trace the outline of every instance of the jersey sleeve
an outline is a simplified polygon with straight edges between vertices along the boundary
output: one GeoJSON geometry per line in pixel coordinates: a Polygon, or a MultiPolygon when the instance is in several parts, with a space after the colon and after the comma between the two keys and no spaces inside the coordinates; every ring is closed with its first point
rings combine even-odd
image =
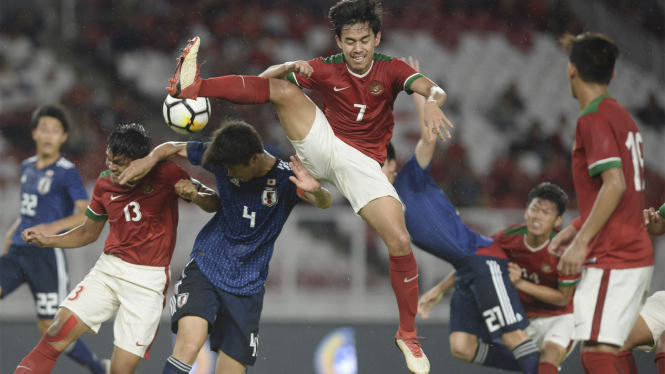
{"type": "Polygon", "coordinates": [[[659,215],[665,219],[665,204],[662,205],[664,206],[661,206],[658,212],[659,212],[659,215]]]}
{"type": "Polygon", "coordinates": [[[432,165],[431,161],[426,169],[422,169],[418,163],[415,154],[411,159],[404,164],[402,168],[398,173],[398,177],[403,178],[413,191],[421,191],[426,188],[427,184],[427,179],[430,178],[429,173],[432,165]]]}
{"type": "Polygon", "coordinates": [[[408,94],[412,94],[411,86],[414,81],[425,76],[418,72],[410,66],[405,62],[397,58],[393,58],[390,62],[390,73],[392,77],[392,80],[396,86],[397,90],[403,90],[408,94]]]}
{"type": "Polygon", "coordinates": [[[187,142],[187,155],[189,160],[191,164],[197,166],[201,166],[205,169],[209,171],[214,172],[214,167],[211,165],[202,165],[203,156],[209,144],[210,143],[206,143],[194,141],[187,142]]]}
{"type": "Polygon", "coordinates": [[[321,82],[329,73],[330,68],[330,64],[323,64],[323,58],[319,57],[306,62],[314,69],[312,75],[308,78],[298,74],[292,72],[286,75],[287,80],[301,88],[304,88],[316,90],[321,82]]]}
{"type": "Polygon", "coordinates": [[[571,226],[575,227],[578,231],[580,230],[583,224],[581,217],[577,217],[571,222],[571,226]]]}
{"type": "Polygon", "coordinates": [[[585,152],[590,177],[595,177],[604,171],[613,168],[621,168],[622,166],[618,145],[609,122],[600,115],[593,114],[589,114],[580,118],[577,128],[578,134],[585,152]]]}
{"type": "Polygon", "coordinates": [[[102,198],[103,192],[98,179],[98,181],[95,185],[93,195],[89,205],[86,210],[85,215],[89,218],[94,221],[108,221],[108,214],[106,209],[103,203],[102,198]]]}
{"type": "Polygon", "coordinates": [[[89,200],[89,196],[86,190],[80,174],[78,170],[75,167],[71,168],[68,176],[67,191],[72,201],[85,200],[89,200]]]}
{"type": "Polygon", "coordinates": [[[565,275],[559,272],[558,273],[558,283],[559,287],[564,288],[571,287],[578,283],[580,279],[581,275],[582,274],[578,273],[573,275],[565,275]]]}

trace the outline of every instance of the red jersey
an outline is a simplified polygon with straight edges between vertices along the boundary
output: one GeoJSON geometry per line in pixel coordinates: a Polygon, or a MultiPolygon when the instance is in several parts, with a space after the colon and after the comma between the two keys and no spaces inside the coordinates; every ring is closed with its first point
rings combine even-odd
{"type": "Polygon", "coordinates": [[[618,168],[622,169],[626,185],[626,189],[611,217],[589,243],[585,262],[587,266],[609,269],[633,268],[654,265],[654,249],[643,223],[644,193],[644,179],[641,135],[629,112],[607,93],[594,100],[581,112],[577,123],[572,158],[573,176],[581,218],[572,223],[579,229],[587,218],[595,202],[602,184],[601,173],[609,168],[618,168]]]}
{"type": "Polygon", "coordinates": [[[354,74],[347,67],[344,54],[342,53],[326,58],[318,58],[308,61],[314,70],[310,78],[292,73],[287,74],[287,79],[300,87],[315,90],[321,93],[323,104],[322,109],[336,136],[378,162],[383,164],[387,155],[386,147],[391,139],[394,125],[393,108],[396,97],[402,89],[411,95],[410,87],[413,82],[423,76],[401,60],[379,53],[374,53],[370,69],[363,75],[354,74]]]}
{"type": "Polygon", "coordinates": [[[96,183],[91,201],[86,211],[86,217],[96,221],[110,221],[110,232],[105,243],[104,252],[115,255],[129,263],[148,266],[169,266],[175,245],[178,220],[178,196],[174,187],[175,183],[182,179],[189,179],[189,175],[178,165],[170,161],[159,163],[148,174],[132,187],[111,182],[109,170],[102,172],[96,183]]]}
{"type": "MultiPolygon", "coordinates": [[[[523,278],[535,284],[549,287],[557,290],[561,287],[572,287],[579,281],[580,274],[569,276],[563,275],[557,271],[558,260],[548,252],[549,240],[539,248],[532,248],[527,245],[526,240],[527,228],[525,224],[511,226],[499,231],[493,236],[495,243],[501,247],[510,261],[521,267],[523,278]]],[[[520,298],[528,318],[541,317],[548,317],[571,313],[573,312],[573,299],[564,307],[552,305],[536,299],[526,293],[518,291],[520,298]]],[[[557,234],[552,232],[550,239],[557,234]]]]}

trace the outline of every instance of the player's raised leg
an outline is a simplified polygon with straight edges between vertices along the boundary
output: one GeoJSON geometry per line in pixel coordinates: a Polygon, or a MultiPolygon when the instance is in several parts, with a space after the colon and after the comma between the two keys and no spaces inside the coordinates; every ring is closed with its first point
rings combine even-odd
{"type": "Polygon", "coordinates": [[[21,362],[16,369],[15,374],[45,374],[49,373],[55,364],[60,354],[71,344],[87,331],[88,327],[72,312],[66,308],[60,308],[57,313],[52,323],[36,347],[21,362]]]}
{"type": "Polygon", "coordinates": [[[424,354],[418,341],[415,323],[419,295],[417,263],[410,246],[410,238],[406,228],[401,202],[390,196],[386,196],[371,201],[360,210],[359,215],[374,228],[384,241],[389,250],[390,262],[390,276],[391,284],[397,300],[400,318],[400,322],[396,338],[396,344],[405,356],[409,369],[416,373],[429,373],[429,362],[424,354]]]}
{"type": "MultiPolygon", "coordinates": [[[[108,360],[100,361],[97,357],[82,339],[77,339],[62,352],[78,363],[89,368],[93,374],[103,374],[107,373],[108,360]]],[[[40,334],[44,335],[53,322],[53,319],[47,319],[39,318],[37,321],[40,334]]]]}
{"type": "Polygon", "coordinates": [[[133,353],[127,351],[117,346],[114,349],[111,360],[111,374],[133,374],[135,371],[141,359],[141,357],[133,353]]]}
{"type": "Polygon", "coordinates": [[[168,358],[163,370],[162,374],[184,374],[189,373],[198,356],[199,352],[204,345],[208,332],[209,322],[201,317],[195,315],[187,314],[177,321],[178,326],[177,333],[172,355],[168,358]]]}

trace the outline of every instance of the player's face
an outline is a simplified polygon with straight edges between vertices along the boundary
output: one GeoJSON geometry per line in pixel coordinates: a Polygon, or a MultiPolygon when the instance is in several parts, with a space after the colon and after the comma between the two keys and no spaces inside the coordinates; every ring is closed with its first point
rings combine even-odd
{"type": "Polygon", "coordinates": [[[558,214],[556,204],[552,201],[539,198],[534,198],[525,211],[525,219],[529,233],[538,236],[545,235],[549,235],[553,229],[561,223],[561,218],[558,214]]]}
{"type": "Polygon", "coordinates": [[[381,32],[375,35],[369,26],[369,23],[356,23],[358,24],[344,26],[341,33],[341,37],[336,36],[337,45],[343,50],[347,65],[352,72],[362,75],[368,71],[371,65],[372,60],[375,47],[380,43],[381,32]]]}
{"type": "Polygon", "coordinates": [[[572,96],[576,99],[577,99],[577,95],[574,84],[573,83],[575,75],[576,77],[577,71],[573,64],[569,62],[567,69],[567,74],[571,91],[572,96]]]}
{"type": "Polygon", "coordinates": [[[249,165],[240,164],[230,165],[225,165],[228,171],[228,175],[233,178],[237,178],[240,182],[247,182],[253,178],[256,174],[257,176],[258,166],[251,161],[249,165]]]}
{"type": "Polygon", "coordinates": [[[106,164],[110,172],[110,177],[112,182],[117,184],[120,180],[119,176],[130,164],[132,160],[130,158],[123,156],[116,156],[109,150],[107,150],[106,155],[106,164]]]}
{"type": "Polygon", "coordinates": [[[36,143],[37,153],[42,156],[50,156],[58,153],[62,144],[67,140],[67,133],[65,132],[61,122],[57,118],[46,116],[40,117],[40,119],[36,127],[32,132],[33,139],[36,143]]]}

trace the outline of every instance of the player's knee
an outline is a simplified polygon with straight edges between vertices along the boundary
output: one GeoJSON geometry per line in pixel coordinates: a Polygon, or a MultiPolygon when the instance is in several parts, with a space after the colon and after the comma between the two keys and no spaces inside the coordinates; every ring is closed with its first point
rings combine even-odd
{"type": "Polygon", "coordinates": [[[385,241],[391,255],[396,256],[400,256],[407,255],[411,252],[410,239],[407,232],[404,233],[393,233],[388,239],[387,237],[385,241]]]}
{"type": "Polygon", "coordinates": [[[185,342],[180,348],[178,353],[178,359],[187,363],[191,365],[195,362],[200,350],[203,347],[197,344],[189,342],[185,342]]]}
{"type": "Polygon", "coordinates": [[[456,358],[465,361],[470,362],[473,360],[477,346],[477,340],[474,336],[472,340],[466,336],[458,336],[454,333],[450,335],[450,342],[451,354],[456,358]]]}
{"type": "Polygon", "coordinates": [[[46,330],[46,332],[44,335],[44,339],[49,342],[52,343],[63,341],[66,337],[76,326],[78,321],[74,315],[70,314],[68,317],[60,318],[56,315],[56,319],[50,325],[46,330]]]}
{"type": "Polygon", "coordinates": [[[270,98],[271,102],[276,103],[283,102],[293,97],[299,93],[301,93],[300,89],[295,85],[285,80],[281,79],[276,79],[272,78],[270,81],[270,98]]]}
{"type": "Polygon", "coordinates": [[[549,341],[545,343],[545,347],[541,352],[540,362],[547,362],[557,366],[559,365],[565,356],[566,352],[565,348],[557,344],[549,341]]]}

